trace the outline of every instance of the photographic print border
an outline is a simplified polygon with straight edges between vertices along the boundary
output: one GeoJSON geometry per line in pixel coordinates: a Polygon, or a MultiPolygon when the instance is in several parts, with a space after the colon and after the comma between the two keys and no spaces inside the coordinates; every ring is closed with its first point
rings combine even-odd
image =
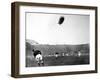
{"type": "Polygon", "coordinates": [[[11,76],[16,78],[31,77],[36,77],[45,76],[49,76],[64,75],[78,74],[93,73],[97,73],[97,7],[93,6],[87,6],[73,5],[69,5],[55,4],[51,4],[37,3],[21,2],[13,2],[11,5],[11,76]],[[20,70],[20,66],[19,61],[20,63],[20,59],[19,56],[20,58],[19,45],[20,41],[19,37],[20,39],[19,35],[21,34],[19,28],[20,30],[19,26],[20,28],[20,23],[19,16],[20,18],[19,7],[21,6],[32,6],[47,7],[52,7],[59,8],[63,8],[67,9],[65,8],[79,9],[94,10],[95,12],[95,70],[84,71],[80,71],[66,72],[62,72],[48,73],[32,74],[19,74],[20,70]]]}

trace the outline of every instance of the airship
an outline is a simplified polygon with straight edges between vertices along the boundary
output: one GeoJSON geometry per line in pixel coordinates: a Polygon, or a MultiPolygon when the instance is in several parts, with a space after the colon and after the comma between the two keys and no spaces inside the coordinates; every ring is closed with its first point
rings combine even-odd
{"type": "Polygon", "coordinates": [[[59,19],[58,23],[59,25],[63,24],[64,21],[64,17],[62,15],[59,19]]]}

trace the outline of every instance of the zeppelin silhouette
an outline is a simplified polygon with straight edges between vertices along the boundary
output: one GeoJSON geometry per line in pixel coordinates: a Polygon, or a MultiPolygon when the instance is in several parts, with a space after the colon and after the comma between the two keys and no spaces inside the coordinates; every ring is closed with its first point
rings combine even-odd
{"type": "Polygon", "coordinates": [[[60,25],[64,22],[64,18],[65,17],[61,16],[58,23],[60,25]]]}

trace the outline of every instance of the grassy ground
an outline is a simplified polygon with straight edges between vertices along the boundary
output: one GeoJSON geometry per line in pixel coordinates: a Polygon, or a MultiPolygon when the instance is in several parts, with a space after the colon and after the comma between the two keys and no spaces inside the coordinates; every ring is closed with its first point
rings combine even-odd
{"type": "MultiPolygon", "coordinates": [[[[44,62],[44,66],[55,66],[68,65],[76,65],[89,64],[89,56],[87,55],[83,56],[79,56],[81,57],[75,56],[60,56],[56,58],[55,56],[49,57],[43,57],[44,62]]],[[[34,58],[30,57],[27,57],[26,63],[26,67],[37,67],[38,66],[37,63],[34,58]]]]}
{"type": "Polygon", "coordinates": [[[87,44],[83,44],[85,45],[33,45],[35,46],[31,45],[26,45],[27,49],[26,47],[26,67],[38,67],[38,65],[33,56],[32,49],[39,50],[41,51],[43,56],[44,62],[44,66],[54,66],[69,65],[76,65],[89,64],[89,54],[90,56],[89,51],[89,45],[87,44]],[[57,59],[54,55],[56,51],[57,52],[59,53],[59,57],[57,59]],[[79,56],[78,57],[78,52],[76,51],[80,50],[81,51],[81,55],[79,56]],[[64,55],[63,57],[62,53],[68,54],[69,55],[64,55]]]}

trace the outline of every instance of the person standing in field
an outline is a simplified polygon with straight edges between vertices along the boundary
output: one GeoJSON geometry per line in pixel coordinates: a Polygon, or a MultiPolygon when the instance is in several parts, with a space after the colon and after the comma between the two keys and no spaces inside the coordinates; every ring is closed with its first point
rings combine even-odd
{"type": "Polygon", "coordinates": [[[38,66],[44,65],[43,57],[41,51],[39,50],[33,50],[35,49],[32,50],[33,54],[34,57],[37,62],[38,66]]]}

